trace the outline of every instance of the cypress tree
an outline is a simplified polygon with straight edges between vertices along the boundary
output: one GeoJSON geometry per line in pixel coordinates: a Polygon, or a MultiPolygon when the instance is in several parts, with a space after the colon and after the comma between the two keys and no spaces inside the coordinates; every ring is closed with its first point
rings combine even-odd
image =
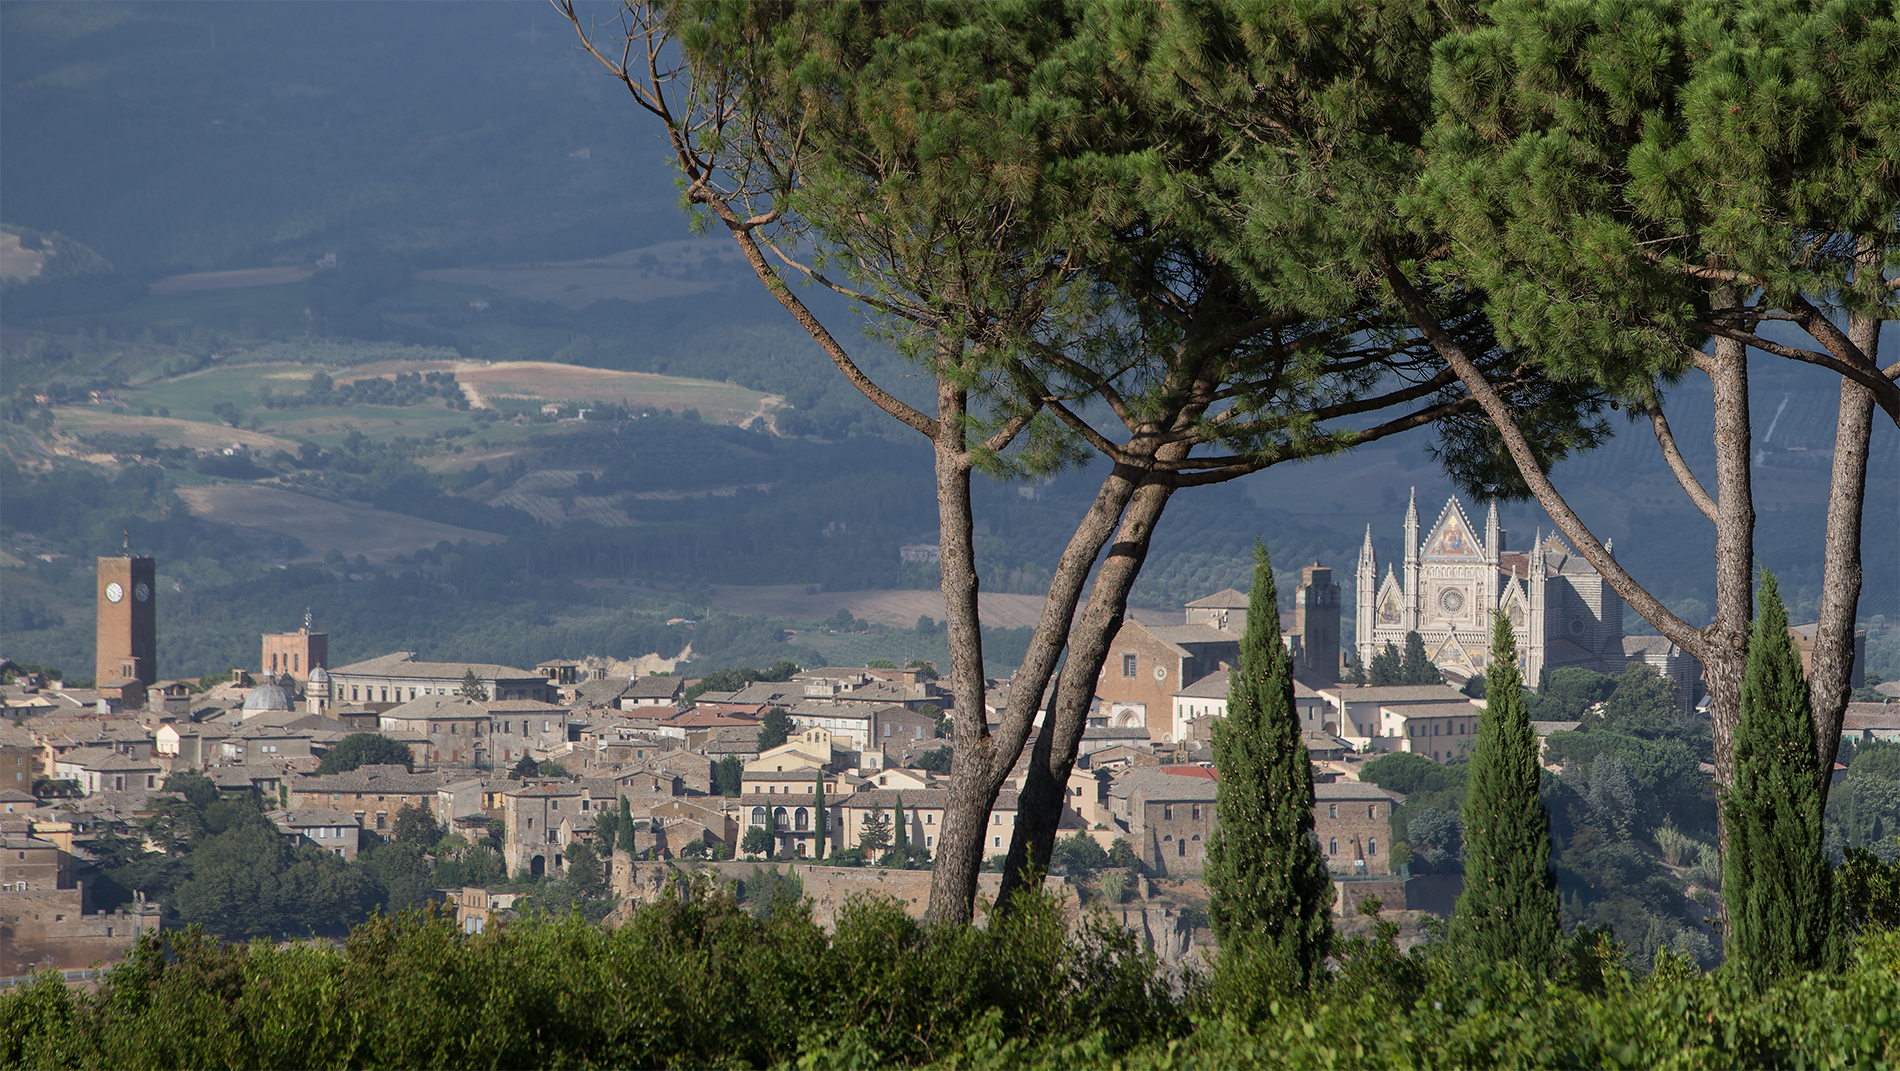
{"type": "Polygon", "coordinates": [[[827,814],[826,810],[822,767],[815,774],[814,819],[814,859],[823,859],[827,854],[826,848],[827,836],[827,814]]]}
{"type": "Polygon", "coordinates": [[[896,797],[895,803],[894,840],[894,849],[899,861],[899,865],[905,869],[910,869],[910,860],[908,834],[909,825],[900,792],[896,797]]]}
{"type": "Polygon", "coordinates": [[[1333,934],[1331,914],[1334,890],[1314,834],[1315,797],[1310,767],[1295,708],[1293,677],[1279,629],[1276,593],[1266,548],[1257,542],[1254,578],[1239,663],[1231,677],[1228,716],[1215,723],[1213,735],[1219,821],[1207,850],[1204,874],[1210,893],[1210,921],[1225,955],[1260,956],[1269,970],[1290,986],[1305,987],[1322,972],[1333,934]]]}
{"type": "Polygon", "coordinates": [[[1416,685],[1443,684],[1443,674],[1429,658],[1422,636],[1417,631],[1409,631],[1406,636],[1406,642],[1399,673],[1403,684],[1416,685]]]}
{"type": "Polygon", "coordinates": [[[1722,802],[1725,831],[1723,894],[1727,917],[1726,956],[1757,989],[1801,971],[1840,969],[1845,956],[1838,898],[1824,851],[1816,738],[1807,687],[1773,573],[1762,570],[1759,609],[1750,639],[1734,738],[1733,783],[1722,802]]]}
{"type": "Polygon", "coordinates": [[[1534,975],[1548,974],[1561,934],[1561,908],[1551,864],[1550,818],[1541,801],[1539,748],[1524,699],[1514,634],[1506,616],[1496,615],[1485,681],[1487,701],[1469,768],[1467,798],[1463,812],[1465,844],[1465,882],[1452,919],[1452,947],[1477,962],[1517,961],[1534,975]]]}
{"type": "Polygon", "coordinates": [[[1383,650],[1372,657],[1370,668],[1370,683],[1374,686],[1391,686],[1403,683],[1401,655],[1396,645],[1388,641],[1383,650]]]}
{"type": "Polygon", "coordinates": [[[635,852],[635,831],[628,797],[622,796],[620,800],[620,813],[618,825],[618,850],[632,857],[635,852]]]}

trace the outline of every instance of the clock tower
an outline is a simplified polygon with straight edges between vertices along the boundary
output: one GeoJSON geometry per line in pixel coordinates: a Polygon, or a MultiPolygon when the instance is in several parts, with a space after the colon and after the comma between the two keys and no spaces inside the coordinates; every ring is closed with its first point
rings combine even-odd
{"type": "Polygon", "coordinates": [[[156,659],[155,570],[153,557],[131,554],[129,547],[123,555],[97,559],[97,635],[95,687],[116,679],[136,679],[149,686],[157,682],[156,659]]]}

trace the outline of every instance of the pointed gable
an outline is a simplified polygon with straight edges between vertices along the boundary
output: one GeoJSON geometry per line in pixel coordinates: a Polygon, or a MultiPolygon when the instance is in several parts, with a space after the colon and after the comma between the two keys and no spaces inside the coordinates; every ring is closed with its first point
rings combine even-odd
{"type": "Polygon", "coordinates": [[[1388,570],[1376,603],[1375,618],[1376,625],[1395,627],[1403,622],[1403,606],[1396,577],[1388,570]]]}
{"type": "Polygon", "coordinates": [[[1442,669],[1457,672],[1469,677],[1474,676],[1479,672],[1474,660],[1466,649],[1459,641],[1457,635],[1453,633],[1447,637],[1432,656],[1432,661],[1442,669]]]}
{"type": "Polygon", "coordinates": [[[1459,501],[1455,497],[1448,500],[1438,520],[1425,541],[1423,556],[1428,559],[1445,559],[1465,561],[1481,559],[1482,555],[1481,545],[1459,501]]]}
{"type": "Polygon", "coordinates": [[[1527,605],[1521,581],[1514,578],[1507,578],[1505,585],[1505,592],[1500,605],[1500,611],[1505,614],[1514,630],[1518,633],[1520,646],[1527,642],[1524,631],[1528,618],[1527,605]]]}

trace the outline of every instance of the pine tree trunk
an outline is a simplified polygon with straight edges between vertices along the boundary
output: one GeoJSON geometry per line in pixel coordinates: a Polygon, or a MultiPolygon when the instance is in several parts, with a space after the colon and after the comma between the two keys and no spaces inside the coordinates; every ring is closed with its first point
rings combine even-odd
{"type": "MultiPolygon", "coordinates": [[[[1716,608],[1713,622],[1704,632],[1708,647],[1702,663],[1709,694],[1716,785],[1726,787],[1733,783],[1732,752],[1753,609],[1752,571],[1754,567],[1753,536],[1756,517],[1752,502],[1751,432],[1746,348],[1741,342],[1717,338],[1706,366],[1713,388],[1716,520],[1716,608]]],[[[1714,305],[1718,308],[1733,307],[1740,300],[1732,289],[1718,292],[1714,305]]]]}
{"type": "MultiPolygon", "coordinates": [[[[1843,718],[1851,690],[1858,598],[1862,586],[1861,529],[1874,398],[1871,391],[1843,377],[1824,546],[1824,573],[1808,682],[1818,750],[1821,803],[1825,807],[1832,781],[1832,769],[1839,747],[1843,718]]],[[[1859,314],[1849,317],[1848,336],[1875,366],[1881,320],[1859,314]]],[[[1867,257],[1861,258],[1861,271],[1869,267],[1867,257]]]]}
{"type": "Polygon", "coordinates": [[[1127,598],[1145,561],[1154,529],[1174,490],[1170,484],[1153,480],[1140,486],[1131,497],[1115,542],[1096,577],[1087,605],[1068,635],[1068,655],[1043,726],[1039,731],[1018,803],[1018,815],[998,895],[998,904],[1006,907],[1010,894],[1026,884],[1027,872],[1046,873],[1058,833],[1062,811],[1067,802],[1068,783],[1087,724],[1088,711],[1108,649],[1126,618],[1127,598]]]}
{"type": "Polygon", "coordinates": [[[951,356],[939,352],[937,433],[934,438],[936,489],[940,521],[941,588],[945,603],[954,708],[953,762],[942,827],[936,847],[935,866],[927,917],[933,922],[964,925],[972,920],[984,829],[1001,781],[991,776],[977,576],[974,560],[969,461],[964,426],[968,394],[952,380],[951,356]]]}

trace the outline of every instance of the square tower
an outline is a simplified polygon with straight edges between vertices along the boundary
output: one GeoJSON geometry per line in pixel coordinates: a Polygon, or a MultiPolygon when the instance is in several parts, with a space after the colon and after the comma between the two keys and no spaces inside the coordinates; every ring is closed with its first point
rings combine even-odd
{"type": "Polygon", "coordinates": [[[306,682],[312,669],[319,666],[327,666],[327,634],[312,632],[307,625],[297,632],[262,635],[261,672],[272,676],[288,675],[298,682],[306,682]]]}
{"type": "Polygon", "coordinates": [[[155,565],[153,557],[127,554],[97,559],[97,632],[95,684],[117,679],[136,679],[149,686],[156,683],[155,565]]]}
{"type": "Polygon", "coordinates": [[[1337,680],[1341,668],[1340,655],[1340,586],[1333,581],[1331,568],[1316,562],[1301,569],[1301,582],[1295,592],[1293,633],[1299,636],[1302,656],[1299,668],[1321,676],[1327,684],[1337,680]]]}

